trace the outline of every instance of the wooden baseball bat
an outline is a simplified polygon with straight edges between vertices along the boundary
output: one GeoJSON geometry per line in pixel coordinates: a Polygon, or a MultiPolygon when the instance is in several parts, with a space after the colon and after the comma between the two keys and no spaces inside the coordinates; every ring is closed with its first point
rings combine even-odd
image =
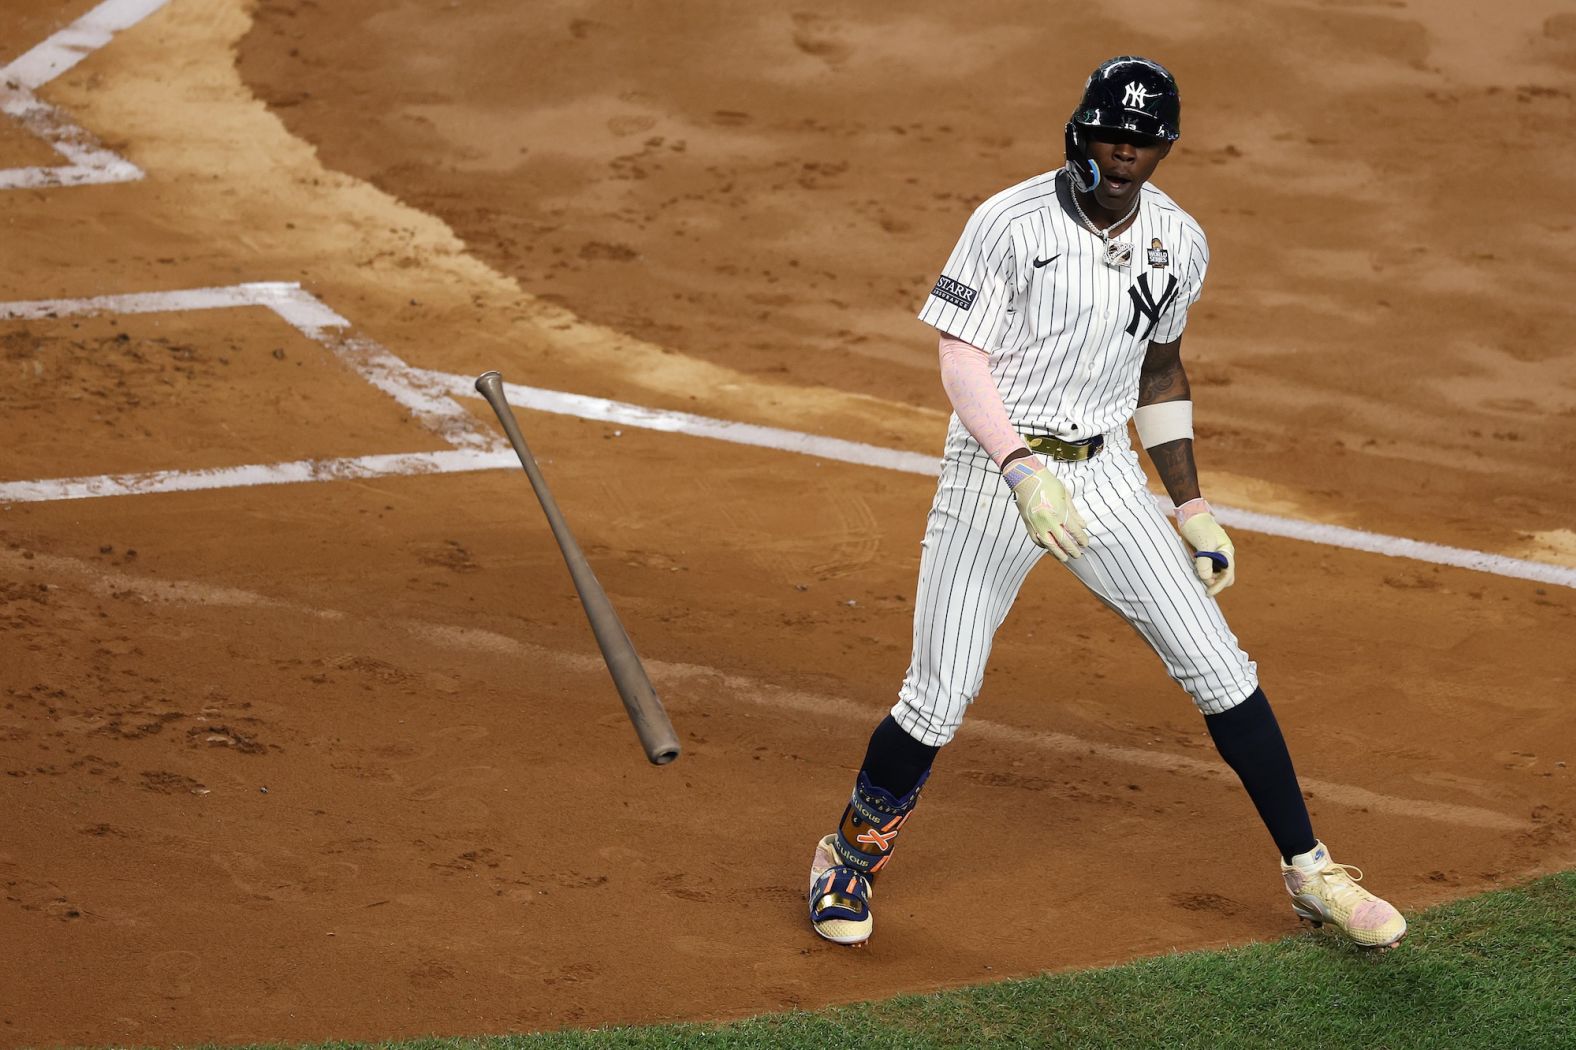
{"type": "Polygon", "coordinates": [[[490,370],[476,379],[475,387],[493,408],[520,460],[558,542],[597,641],[634,728],[651,763],[661,766],[674,761],[680,753],[680,744],[668,716],[625,629],[563,517],[519,429],[504,392],[501,373],[490,370]]]}

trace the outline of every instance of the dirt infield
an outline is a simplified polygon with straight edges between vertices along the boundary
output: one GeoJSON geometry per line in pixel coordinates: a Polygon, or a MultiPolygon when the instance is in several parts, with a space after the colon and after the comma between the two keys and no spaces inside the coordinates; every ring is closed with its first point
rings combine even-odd
{"type": "MultiPolygon", "coordinates": [[[[808,2],[792,13],[696,4],[454,2],[173,0],[35,92],[147,175],[121,184],[0,190],[0,483],[452,451],[448,441],[335,350],[263,307],[6,318],[5,303],[296,281],[359,338],[414,368],[467,376],[496,366],[514,383],[933,454],[946,420],[929,331],[911,316],[976,200],[1057,162],[1061,122],[1089,67],[1113,53],[1149,52],[1178,72],[1185,136],[1157,178],[1211,234],[1214,268],[1187,340],[1206,493],[1236,507],[1576,567],[1576,360],[1570,355],[1576,22],[1556,1],[1431,5],[1428,17],[1385,4],[1143,5],[1086,18],[996,3],[871,15],[808,2]]],[[[1223,775],[1195,711],[1133,634],[1051,565],[1037,573],[1002,631],[980,703],[939,769],[882,892],[878,936],[858,953],[819,943],[801,916],[805,868],[905,667],[927,477],[700,437],[532,411],[524,429],[670,708],[687,750],[671,768],[644,764],[525,479],[512,469],[368,477],[320,467],[315,482],[0,503],[0,1046],[365,1038],[737,1016],[1277,936],[1295,927],[1247,800],[1223,775]]],[[[1576,863],[1570,588],[1240,531],[1243,574],[1224,602],[1281,715],[1322,837],[1407,910],[1576,863]]],[[[0,14],[0,64],[12,62],[93,4],[10,0],[0,14]]],[[[0,115],[0,169],[50,164],[43,145],[0,115]]],[[[458,409],[492,433],[485,405],[458,409]]]]}

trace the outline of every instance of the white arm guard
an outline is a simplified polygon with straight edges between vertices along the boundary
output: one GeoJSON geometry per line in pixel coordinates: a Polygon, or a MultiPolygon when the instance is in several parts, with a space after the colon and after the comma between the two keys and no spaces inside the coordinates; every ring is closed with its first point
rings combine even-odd
{"type": "Polygon", "coordinates": [[[1139,406],[1134,413],[1134,423],[1142,446],[1147,449],[1170,441],[1193,438],[1191,400],[1179,400],[1139,406]]]}

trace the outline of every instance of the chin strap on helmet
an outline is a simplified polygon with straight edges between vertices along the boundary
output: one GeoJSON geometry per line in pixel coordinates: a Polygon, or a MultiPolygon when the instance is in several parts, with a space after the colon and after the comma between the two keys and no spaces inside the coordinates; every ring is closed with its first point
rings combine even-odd
{"type": "Polygon", "coordinates": [[[1065,128],[1066,152],[1067,161],[1066,168],[1075,188],[1084,193],[1091,193],[1100,181],[1099,168],[1086,155],[1083,146],[1082,135],[1078,125],[1073,121],[1068,121],[1065,128]]]}

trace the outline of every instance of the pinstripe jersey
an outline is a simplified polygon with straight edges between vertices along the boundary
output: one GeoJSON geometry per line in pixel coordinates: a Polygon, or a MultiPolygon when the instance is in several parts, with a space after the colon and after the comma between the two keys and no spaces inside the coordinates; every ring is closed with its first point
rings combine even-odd
{"type": "MultiPolygon", "coordinates": [[[[1160,189],[1145,183],[1134,223],[1115,240],[1133,245],[1131,265],[1120,270],[1104,264],[1104,243],[1063,207],[1057,191],[1067,176],[1059,169],[1034,177],[994,195],[974,212],[918,317],[935,328],[989,352],[991,371],[1013,425],[1020,433],[1051,434],[1067,440],[1080,440],[1125,426],[1136,408],[1140,371],[1149,342],[1170,342],[1183,334],[1188,310],[1200,294],[1208,263],[1208,245],[1199,224],[1160,189]]],[[[959,451],[969,437],[955,416],[949,429],[948,452],[959,451]]]]}

